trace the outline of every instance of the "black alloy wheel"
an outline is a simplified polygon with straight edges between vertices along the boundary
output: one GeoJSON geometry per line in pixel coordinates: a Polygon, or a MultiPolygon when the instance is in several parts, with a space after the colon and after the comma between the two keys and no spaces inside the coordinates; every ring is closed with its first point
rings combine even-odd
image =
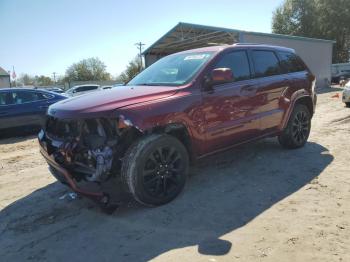
{"type": "Polygon", "coordinates": [[[159,197],[164,196],[171,195],[177,192],[179,187],[181,184],[181,174],[178,173],[183,169],[185,161],[182,158],[180,154],[175,147],[169,147],[159,146],[149,155],[145,163],[143,170],[143,182],[145,190],[151,195],[155,197],[159,197]]]}
{"type": "Polygon", "coordinates": [[[308,116],[305,111],[299,111],[295,116],[292,123],[292,135],[295,140],[298,144],[302,144],[307,138],[309,134],[309,121],[308,116]]]}
{"type": "Polygon", "coordinates": [[[278,139],[281,145],[284,147],[291,149],[299,148],[305,145],[309,136],[311,128],[311,115],[308,109],[305,105],[301,104],[296,104],[286,127],[279,136],[278,139]]]}
{"type": "Polygon", "coordinates": [[[122,166],[122,180],[126,186],[127,191],[131,193],[135,200],[143,204],[150,206],[155,206],[167,203],[176,198],[183,189],[186,181],[189,164],[188,152],[182,143],[176,138],[166,134],[154,134],[143,138],[136,142],[126,153],[122,166]]]}

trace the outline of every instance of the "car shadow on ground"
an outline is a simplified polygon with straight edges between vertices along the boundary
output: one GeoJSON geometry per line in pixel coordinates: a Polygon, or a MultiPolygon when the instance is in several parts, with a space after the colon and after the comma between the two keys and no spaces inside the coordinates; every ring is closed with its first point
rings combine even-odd
{"type": "Polygon", "coordinates": [[[12,129],[0,130],[0,145],[5,144],[9,144],[21,142],[30,139],[34,138],[38,133],[40,130],[40,128],[14,128],[12,129]]]}
{"type": "Polygon", "coordinates": [[[224,235],[242,227],[275,204],[299,190],[315,178],[333,161],[333,157],[326,148],[316,143],[310,142],[303,149],[287,150],[280,148],[275,139],[267,139],[254,143],[248,144],[220,154],[204,159],[191,169],[191,174],[184,192],[174,201],[158,208],[145,208],[131,201],[122,206],[112,215],[105,215],[92,203],[85,199],[75,200],[59,199],[67,190],[60,184],[54,183],[36,191],[29,195],[11,204],[0,212],[1,251],[0,256],[6,261],[18,261],[26,259],[58,261],[72,260],[77,261],[147,261],[172,250],[190,246],[198,246],[198,253],[213,256],[223,255],[235,248],[235,244],[220,238],[224,235]]]}

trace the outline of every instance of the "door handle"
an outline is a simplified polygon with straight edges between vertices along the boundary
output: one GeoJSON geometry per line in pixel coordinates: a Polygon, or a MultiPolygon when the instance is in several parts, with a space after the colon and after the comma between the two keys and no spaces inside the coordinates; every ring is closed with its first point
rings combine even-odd
{"type": "Polygon", "coordinates": [[[40,109],[46,109],[50,106],[46,105],[44,106],[39,106],[40,109]]]}
{"type": "Polygon", "coordinates": [[[240,92],[242,96],[246,96],[251,97],[255,95],[257,90],[257,87],[253,86],[246,86],[241,88],[241,92],[240,92]]]}

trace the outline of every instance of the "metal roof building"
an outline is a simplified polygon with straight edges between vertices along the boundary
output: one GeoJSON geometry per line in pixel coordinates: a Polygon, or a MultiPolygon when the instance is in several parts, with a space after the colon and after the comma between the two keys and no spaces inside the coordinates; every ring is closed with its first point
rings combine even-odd
{"type": "Polygon", "coordinates": [[[214,45],[233,44],[238,42],[245,43],[255,43],[277,45],[292,48],[299,54],[317,78],[317,86],[322,87],[327,86],[331,78],[332,51],[335,41],[277,34],[261,33],[225,28],[193,24],[180,22],[153,44],[143,52],[146,67],[150,65],[162,57],[174,53],[190,49],[214,45]]]}

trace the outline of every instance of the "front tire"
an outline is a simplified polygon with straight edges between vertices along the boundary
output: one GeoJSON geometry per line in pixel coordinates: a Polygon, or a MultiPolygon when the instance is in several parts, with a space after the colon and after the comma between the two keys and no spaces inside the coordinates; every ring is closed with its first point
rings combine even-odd
{"type": "Polygon", "coordinates": [[[164,134],[154,134],[143,138],[130,147],[124,156],[121,173],[122,180],[127,189],[132,195],[136,201],[148,206],[156,206],[165,204],[171,201],[178,196],[183,189],[186,181],[189,164],[188,152],[182,143],[177,139],[171,136],[164,134]]]}
{"type": "Polygon", "coordinates": [[[311,127],[311,115],[308,109],[305,105],[301,104],[297,104],[294,109],[291,115],[286,128],[284,129],[282,133],[278,138],[279,142],[283,147],[291,149],[299,148],[304,146],[309,136],[311,127]]]}
{"type": "Polygon", "coordinates": [[[349,108],[350,108],[350,102],[345,102],[345,106],[349,108]]]}

